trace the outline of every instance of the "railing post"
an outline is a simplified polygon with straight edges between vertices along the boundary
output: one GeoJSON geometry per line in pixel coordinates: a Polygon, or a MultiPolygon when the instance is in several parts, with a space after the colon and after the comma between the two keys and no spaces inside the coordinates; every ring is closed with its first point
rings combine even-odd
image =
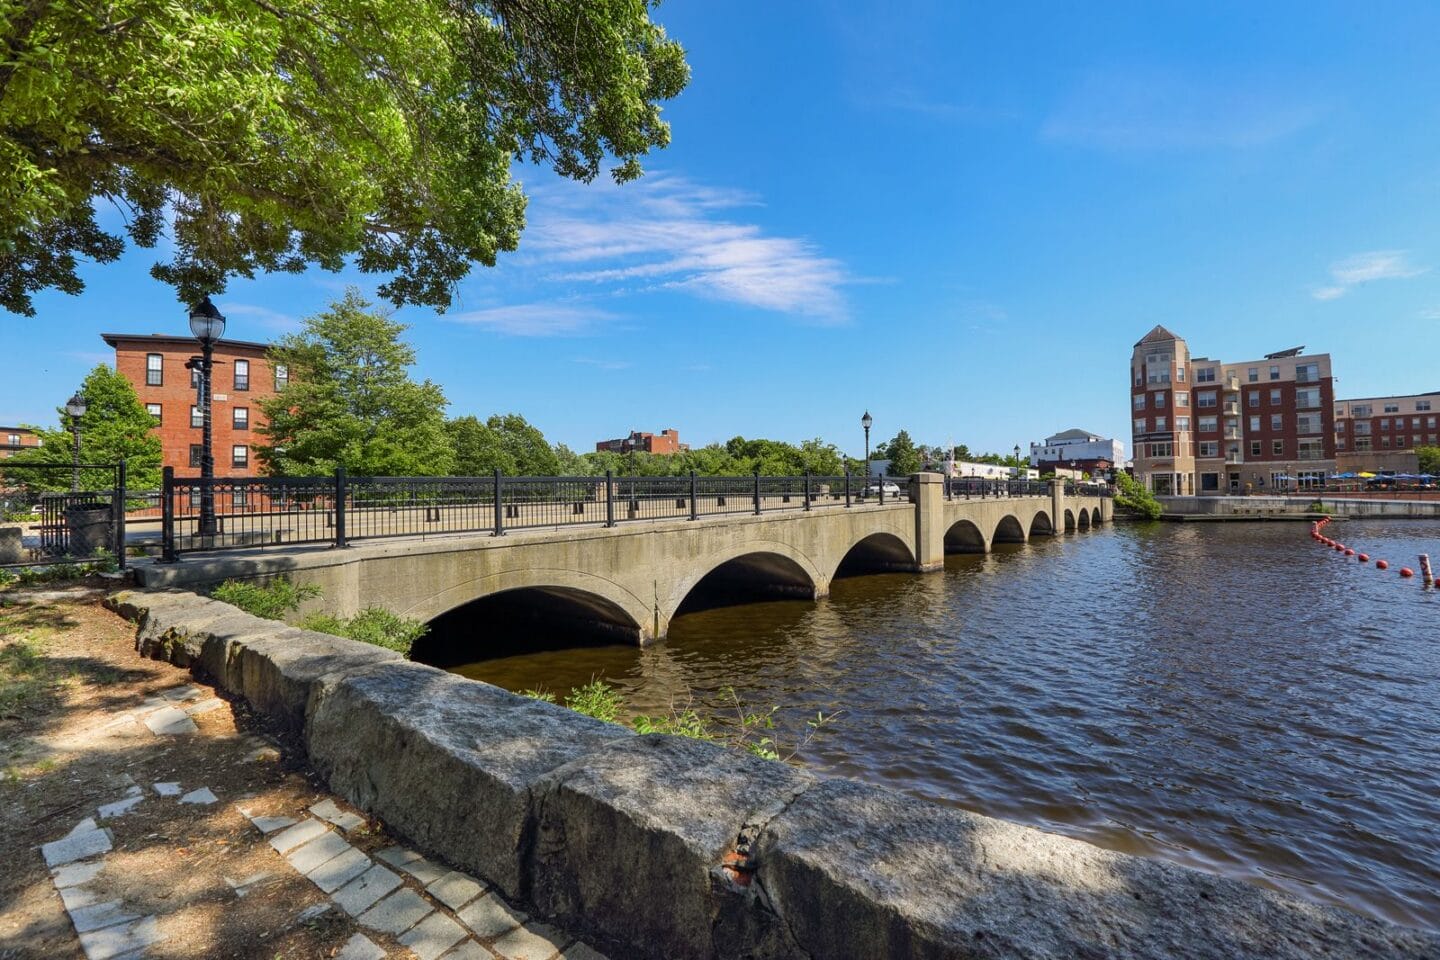
{"type": "Polygon", "coordinates": [[[847,508],[851,507],[851,487],[850,482],[851,476],[847,466],[844,471],[845,491],[845,505],[847,508]]]}
{"type": "Polygon", "coordinates": [[[885,503],[885,485],[884,476],[882,473],[877,480],[877,485],[879,493],[879,503],[882,507],[885,503]]]}
{"type": "Polygon", "coordinates": [[[811,511],[810,484],[810,475],[808,470],[803,473],[803,487],[804,511],[811,511]]]}
{"type": "Polygon", "coordinates": [[[760,479],[760,474],[757,469],[754,474],[754,490],[753,494],[754,512],[756,516],[760,515],[762,511],[761,504],[760,479]]]}
{"type": "Polygon", "coordinates": [[[503,510],[503,486],[501,470],[496,468],[493,475],[494,516],[493,537],[505,536],[503,510]]]}
{"type": "Polygon", "coordinates": [[[346,512],[347,480],[346,471],[343,466],[337,466],[335,473],[334,507],[335,519],[335,526],[334,547],[339,548],[348,547],[346,531],[346,512]]]}
{"type": "Polygon", "coordinates": [[[698,516],[697,487],[697,476],[695,471],[691,470],[689,474],[690,484],[690,520],[696,520],[698,516]]]}
{"type": "Polygon", "coordinates": [[[162,562],[176,562],[178,558],[175,542],[174,505],[174,467],[166,466],[162,471],[162,562]]]}
{"type": "Polygon", "coordinates": [[[615,527],[614,506],[613,470],[607,470],[605,476],[606,521],[606,527],[615,527]]]}
{"type": "Polygon", "coordinates": [[[125,458],[120,458],[116,468],[116,480],[113,493],[114,498],[115,551],[119,570],[124,571],[127,565],[126,554],[126,510],[127,488],[127,466],[125,458]]]}

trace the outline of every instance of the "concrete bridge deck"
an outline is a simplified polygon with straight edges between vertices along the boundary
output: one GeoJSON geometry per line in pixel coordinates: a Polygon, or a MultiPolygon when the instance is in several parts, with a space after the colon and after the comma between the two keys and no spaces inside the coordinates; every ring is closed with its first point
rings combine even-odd
{"type": "Polygon", "coordinates": [[[641,644],[665,637],[673,617],[698,586],[748,597],[824,597],[838,573],[873,571],[933,571],[942,569],[946,552],[988,552],[993,544],[1086,530],[1111,519],[1112,501],[1097,496],[1067,497],[1057,485],[1048,495],[946,500],[941,476],[923,473],[912,480],[909,501],[756,515],[735,514],[614,526],[573,525],[513,532],[503,538],[471,533],[439,538],[364,541],[344,549],[288,547],[187,555],[181,563],[150,565],[136,571],[144,587],[199,586],[229,579],[263,578],[285,573],[298,583],[318,585],[327,611],[345,617],[374,604],[428,622],[483,599],[513,593],[526,597],[555,617],[577,621],[641,644]]]}

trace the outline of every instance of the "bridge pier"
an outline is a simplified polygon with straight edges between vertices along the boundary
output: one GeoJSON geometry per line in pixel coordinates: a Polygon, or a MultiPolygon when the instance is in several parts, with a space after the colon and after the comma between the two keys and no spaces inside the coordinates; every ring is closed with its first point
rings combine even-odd
{"type": "Polygon", "coordinates": [[[915,517],[915,568],[917,572],[932,572],[944,569],[945,547],[945,538],[948,527],[945,516],[943,490],[943,478],[937,473],[922,473],[912,476],[910,488],[912,503],[916,504],[915,517]]]}
{"type": "Polygon", "coordinates": [[[1066,533],[1064,518],[1066,508],[1065,503],[1066,499],[1064,488],[1064,482],[1058,478],[1051,483],[1051,503],[1052,535],[1057,538],[1063,538],[1066,533]]]}

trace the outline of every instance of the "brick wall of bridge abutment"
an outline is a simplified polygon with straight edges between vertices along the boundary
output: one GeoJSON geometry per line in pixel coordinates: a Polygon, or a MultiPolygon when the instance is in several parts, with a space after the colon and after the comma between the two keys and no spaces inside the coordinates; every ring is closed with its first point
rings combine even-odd
{"type": "Polygon", "coordinates": [[[481,534],[361,541],[344,549],[279,547],[243,552],[187,555],[178,563],[143,567],[138,574],[144,586],[200,588],[229,579],[265,579],[281,574],[320,588],[321,596],[309,606],[346,617],[374,604],[426,622],[471,602],[506,591],[539,588],[578,600],[596,625],[645,643],[664,638],[678,609],[700,580],[723,564],[736,563],[750,578],[772,577],[792,595],[802,591],[815,598],[826,596],[842,562],[854,551],[872,551],[876,569],[934,572],[943,569],[948,531],[962,520],[974,525],[987,552],[1003,522],[1012,517],[1024,541],[1033,529],[1062,534],[1065,507],[1098,509],[1108,521],[1108,500],[1096,497],[1066,497],[1063,491],[1032,496],[948,498],[939,474],[919,474],[913,479],[910,500],[748,515],[744,514],[603,526],[587,525],[511,532],[502,538],[481,534]]]}

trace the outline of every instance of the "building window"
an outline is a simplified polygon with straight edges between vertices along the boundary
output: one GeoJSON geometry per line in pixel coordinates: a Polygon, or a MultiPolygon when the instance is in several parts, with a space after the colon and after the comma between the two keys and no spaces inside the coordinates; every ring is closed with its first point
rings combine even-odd
{"type": "Polygon", "coordinates": [[[1260,426],[1261,420],[1259,416],[1251,416],[1249,419],[1249,432],[1254,433],[1258,433],[1260,430],[1260,426]]]}
{"type": "Polygon", "coordinates": [[[1215,382],[1215,368],[1201,368],[1196,370],[1196,382],[1215,382]]]}
{"type": "Polygon", "coordinates": [[[1431,400],[1417,400],[1415,406],[1416,412],[1425,412],[1431,410],[1431,400]]]}
{"type": "Polygon", "coordinates": [[[1162,416],[1155,417],[1155,432],[1163,432],[1168,429],[1167,422],[1167,418],[1162,416]]]}
{"type": "Polygon", "coordinates": [[[249,384],[249,360],[237,359],[234,363],[234,391],[247,391],[250,389],[249,384]]]}
{"type": "Polygon", "coordinates": [[[1273,381],[1280,379],[1280,367],[1277,365],[1272,365],[1269,369],[1269,379],[1273,381]]]}
{"type": "Polygon", "coordinates": [[[1284,427],[1283,420],[1283,415],[1276,414],[1272,414],[1270,418],[1270,427],[1272,431],[1282,431],[1284,427]]]}
{"type": "Polygon", "coordinates": [[[237,508],[243,508],[248,506],[248,490],[243,487],[237,487],[232,490],[232,507],[237,508]]]}
{"type": "Polygon", "coordinates": [[[196,468],[201,467],[203,458],[204,445],[198,444],[191,444],[189,447],[189,467],[196,468]]]}
{"type": "Polygon", "coordinates": [[[1351,417],[1358,418],[1369,417],[1372,412],[1372,407],[1368,404],[1361,405],[1357,404],[1352,406],[1351,411],[1351,417]]]}
{"type": "Polygon", "coordinates": [[[199,406],[193,405],[190,407],[191,413],[191,424],[192,428],[203,428],[203,414],[199,406]]]}
{"type": "Polygon", "coordinates": [[[1419,429],[1421,423],[1420,418],[1416,417],[1411,419],[1411,425],[1412,429],[1419,429]]]}
{"type": "Polygon", "coordinates": [[[1381,446],[1384,448],[1389,448],[1391,445],[1391,439],[1389,435],[1386,435],[1381,438],[1381,446]]]}
{"type": "Polygon", "coordinates": [[[232,466],[239,468],[243,468],[248,467],[248,446],[242,445],[234,445],[232,448],[232,466]]]}
{"type": "Polygon", "coordinates": [[[1214,416],[1201,416],[1198,421],[1199,431],[1203,433],[1210,433],[1218,430],[1218,419],[1214,416]]]}
{"type": "Polygon", "coordinates": [[[1362,452],[1368,452],[1372,450],[1372,442],[1370,437],[1357,437],[1355,444],[1355,449],[1357,453],[1362,452]]]}
{"type": "Polygon", "coordinates": [[[1371,423],[1364,421],[1353,422],[1353,433],[1358,436],[1367,436],[1371,435],[1371,423]]]}
{"type": "Polygon", "coordinates": [[[288,384],[288,366],[284,364],[275,364],[274,369],[275,390],[280,391],[288,384]]]}
{"type": "Polygon", "coordinates": [[[162,417],[163,409],[161,404],[157,403],[146,403],[146,409],[153,419],[155,425],[159,426],[162,422],[162,417]]]}
{"type": "Polygon", "coordinates": [[[1155,459],[1167,459],[1173,457],[1173,445],[1169,442],[1156,442],[1148,445],[1150,458],[1155,459]]]}
{"type": "Polygon", "coordinates": [[[200,370],[196,367],[190,367],[190,386],[194,389],[198,389],[200,382],[200,370]]]}
{"type": "Polygon", "coordinates": [[[1247,369],[1248,382],[1258,382],[1258,368],[1252,367],[1247,369]]]}
{"type": "Polygon", "coordinates": [[[1199,456],[1204,457],[1214,457],[1218,456],[1219,447],[1218,442],[1210,441],[1198,443],[1199,456]]]}
{"type": "Polygon", "coordinates": [[[1247,399],[1247,405],[1250,407],[1260,407],[1260,395],[1258,391],[1253,391],[1248,394],[1247,399]]]}
{"type": "Polygon", "coordinates": [[[1272,441],[1272,456],[1283,456],[1284,452],[1284,440],[1277,439],[1272,441]]]}
{"type": "Polygon", "coordinates": [[[1254,457],[1259,457],[1261,454],[1261,441],[1251,441],[1250,446],[1250,454],[1254,457]]]}
{"type": "Polygon", "coordinates": [[[163,359],[162,354],[147,354],[146,361],[146,386],[163,386],[163,359]]]}
{"type": "Polygon", "coordinates": [[[1379,429],[1383,431],[1384,430],[1389,430],[1390,422],[1388,418],[1383,418],[1379,420],[1379,429]]]}
{"type": "Polygon", "coordinates": [[[1133,398],[1133,409],[1138,411],[1146,409],[1146,393],[1135,394],[1133,398]]]}
{"type": "Polygon", "coordinates": [[[21,445],[21,439],[19,434],[8,434],[8,445],[12,447],[17,447],[21,445]]]}
{"type": "Polygon", "coordinates": [[[1296,432],[1303,435],[1310,434],[1310,435],[1323,433],[1323,427],[1320,414],[1301,414],[1297,416],[1296,423],[1296,432]]]}
{"type": "Polygon", "coordinates": [[[1318,373],[1318,364],[1313,363],[1297,365],[1296,372],[1296,382],[1301,383],[1310,383],[1317,382],[1319,378],[1318,373]]]}
{"type": "Polygon", "coordinates": [[[1177,391],[1174,395],[1175,399],[1175,405],[1178,407],[1189,407],[1189,393],[1177,391]]]}
{"type": "Polygon", "coordinates": [[[1190,418],[1187,416],[1178,416],[1175,418],[1176,430],[1180,432],[1188,432],[1190,429],[1190,418]]]}
{"type": "Polygon", "coordinates": [[[1404,435],[1397,435],[1395,439],[1397,447],[1406,447],[1406,439],[1404,435]]]}
{"type": "Polygon", "coordinates": [[[1154,406],[1158,409],[1162,408],[1166,406],[1166,391],[1158,391],[1154,393],[1154,406]]]}
{"type": "Polygon", "coordinates": [[[1138,418],[1133,421],[1133,432],[1137,435],[1142,434],[1146,432],[1146,420],[1143,418],[1138,418]]]}
{"type": "Polygon", "coordinates": [[[1399,407],[1398,403],[1387,402],[1383,406],[1383,412],[1388,413],[1395,413],[1399,412],[1399,407]]]}
{"type": "Polygon", "coordinates": [[[248,408],[242,407],[235,407],[232,411],[232,421],[233,429],[239,431],[248,430],[249,426],[248,412],[248,408]]]}
{"type": "Polygon", "coordinates": [[[1335,442],[1335,446],[1337,450],[1341,450],[1345,449],[1346,445],[1346,441],[1342,438],[1336,438],[1335,442]]]}
{"type": "Polygon", "coordinates": [[[1320,406],[1320,391],[1316,388],[1302,388],[1296,390],[1296,406],[1300,409],[1318,409],[1320,406]]]}
{"type": "Polygon", "coordinates": [[[1269,399],[1270,405],[1279,405],[1281,402],[1281,390],[1277,389],[1271,389],[1269,399]]]}
{"type": "Polygon", "coordinates": [[[1434,416],[1426,418],[1426,429],[1435,429],[1437,424],[1437,420],[1434,416]]]}
{"type": "Polygon", "coordinates": [[[1178,366],[1176,372],[1176,380],[1179,382],[1186,382],[1186,369],[1182,366],[1178,366]]]}
{"type": "Polygon", "coordinates": [[[1214,408],[1217,404],[1217,394],[1213,391],[1196,392],[1196,403],[1199,408],[1214,408]]]}

